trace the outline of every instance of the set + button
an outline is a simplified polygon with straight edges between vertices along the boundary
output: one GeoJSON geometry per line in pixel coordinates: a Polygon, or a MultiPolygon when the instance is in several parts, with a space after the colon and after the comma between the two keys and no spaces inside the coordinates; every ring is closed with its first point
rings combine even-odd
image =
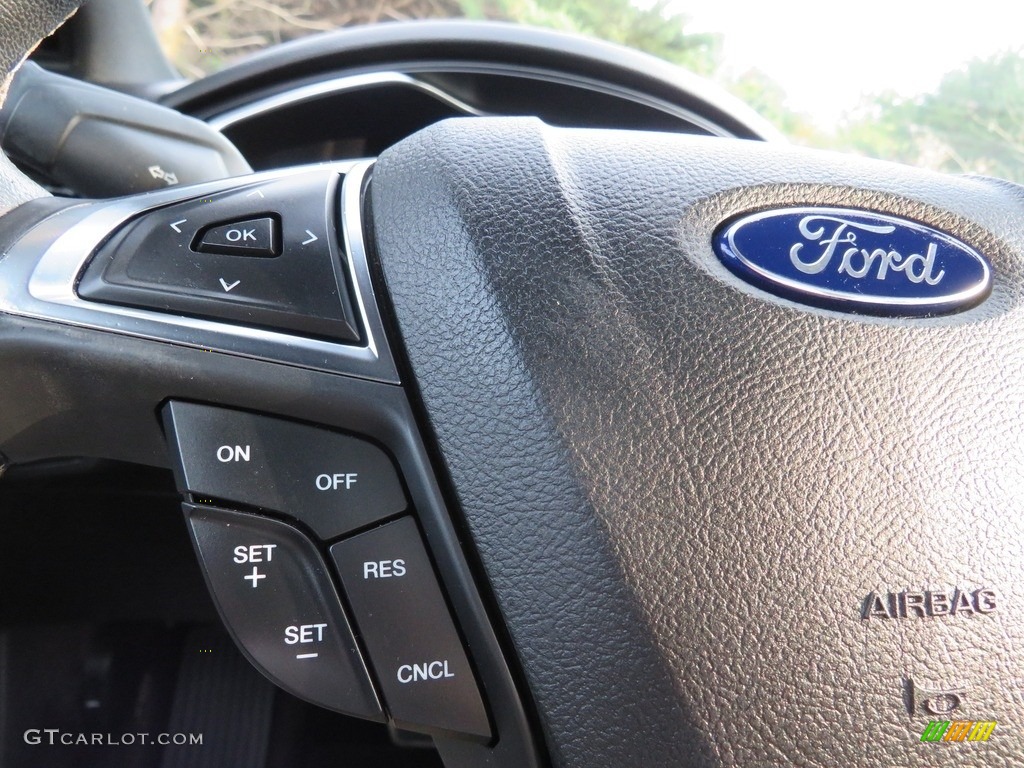
{"type": "Polygon", "coordinates": [[[192,536],[210,591],[231,633],[251,661],[279,686],[300,697],[333,710],[382,721],[383,714],[349,624],[329,574],[313,543],[295,529],[279,521],[217,508],[188,504],[184,505],[192,536]]]}

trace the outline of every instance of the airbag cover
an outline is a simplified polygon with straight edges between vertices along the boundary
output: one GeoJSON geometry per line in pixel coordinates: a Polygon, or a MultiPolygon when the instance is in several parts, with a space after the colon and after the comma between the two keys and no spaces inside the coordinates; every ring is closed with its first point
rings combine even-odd
{"type": "Polygon", "coordinates": [[[381,268],[428,423],[529,685],[555,765],[583,768],[638,766],[1010,766],[1024,761],[1024,589],[1024,386],[1019,189],[993,180],[945,177],[889,164],[751,142],[666,135],[552,129],[532,120],[484,119],[441,123],[399,144],[379,159],[370,189],[381,268]],[[712,252],[713,234],[730,218],[784,205],[849,207],[906,218],[950,234],[992,262],[993,293],[974,309],[941,318],[876,319],[810,307],[762,291],[729,272],[712,252]],[[929,720],[998,722],[988,741],[934,744],[920,741],[929,720]]]}

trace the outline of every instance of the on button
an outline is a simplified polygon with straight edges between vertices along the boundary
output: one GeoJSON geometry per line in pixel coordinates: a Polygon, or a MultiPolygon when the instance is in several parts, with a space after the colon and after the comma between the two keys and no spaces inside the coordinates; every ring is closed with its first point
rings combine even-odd
{"type": "Polygon", "coordinates": [[[165,410],[166,423],[179,459],[178,478],[181,489],[195,495],[222,499],[292,515],[310,527],[321,538],[327,540],[404,511],[408,504],[394,464],[379,447],[362,439],[311,426],[240,411],[173,401],[165,410]]]}

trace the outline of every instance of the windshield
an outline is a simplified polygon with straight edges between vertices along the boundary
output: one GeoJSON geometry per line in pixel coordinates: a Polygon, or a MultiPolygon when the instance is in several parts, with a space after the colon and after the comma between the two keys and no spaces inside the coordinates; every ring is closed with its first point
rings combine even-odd
{"type": "Polygon", "coordinates": [[[347,26],[427,18],[464,18],[509,21],[589,35],[651,53],[707,77],[742,99],[796,143],[860,154],[950,172],[987,174],[1024,182],[1024,5],[982,0],[970,4],[941,0],[926,3],[862,0],[854,6],[795,0],[764,3],[693,0],[651,2],[624,0],[151,0],[150,9],[163,48],[185,76],[198,79],[262,48],[304,36],[347,26]]]}

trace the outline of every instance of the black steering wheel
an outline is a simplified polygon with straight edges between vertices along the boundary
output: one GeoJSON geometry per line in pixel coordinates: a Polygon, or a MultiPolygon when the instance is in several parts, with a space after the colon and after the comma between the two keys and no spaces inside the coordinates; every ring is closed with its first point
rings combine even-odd
{"type": "MultiPolygon", "coordinates": [[[[553,128],[529,118],[478,117],[436,123],[368,161],[324,171],[287,171],[101,203],[51,201],[1,157],[0,355],[4,377],[0,448],[12,463],[56,455],[101,456],[176,466],[202,556],[203,529],[269,508],[292,516],[326,559],[377,517],[344,526],[227,491],[209,492],[187,454],[203,424],[220,424],[210,407],[367,437],[392,457],[457,621],[482,699],[464,699],[448,724],[404,712],[375,658],[370,624],[355,619],[377,672],[366,697],[384,691],[374,716],[431,732],[448,766],[545,764],[578,768],[638,766],[1011,766],[1024,760],[1021,567],[1024,563],[1024,232],[1021,188],[989,178],[944,176],[891,164],[770,143],[641,132],[553,128]],[[229,200],[240,217],[257,189],[301,198],[298,180],[325,173],[339,179],[350,313],[317,327],[290,318],[251,329],[240,315],[198,318],[188,297],[159,309],[88,265],[96,250],[113,265],[142,253],[205,200],[229,200]]],[[[8,72],[75,2],[42,5],[8,2],[0,47],[8,72]]],[[[436,657],[398,670],[398,683],[445,674],[436,657]]],[[[350,590],[344,607],[359,614],[358,590],[350,590]]],[[[353,480],[324,473],[333,489],[353,480]]]]}

